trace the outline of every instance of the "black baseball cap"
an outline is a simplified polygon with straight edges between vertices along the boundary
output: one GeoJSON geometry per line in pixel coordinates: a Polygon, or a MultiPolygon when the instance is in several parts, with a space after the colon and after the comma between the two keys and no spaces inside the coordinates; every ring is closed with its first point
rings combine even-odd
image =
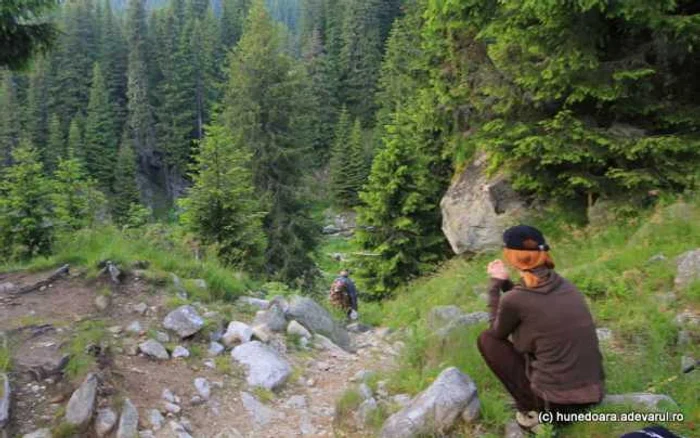
{"type": "Polygon", "coordinates": [[[504,246],[509,249],[519,250],[542,251],[547,251],[550,249],[542,233],[537,229],[531,226],[525,225],[519,225],[510,228],[505,231],[503,235],[504,246]]]}

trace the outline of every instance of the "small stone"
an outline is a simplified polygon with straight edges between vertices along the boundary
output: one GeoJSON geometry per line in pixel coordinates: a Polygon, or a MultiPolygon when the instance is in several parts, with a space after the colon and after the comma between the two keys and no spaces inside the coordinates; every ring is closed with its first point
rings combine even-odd
{"type": "Polygon", "coordinates": [[[112,326],[108,328],[108,330],[109,332],[115,335],[117,335],[123,332],[123,328],[120,326],[112,326]]]}
{"type": "Polygon", "coordinates": [[[42,428],[30,433],[23,435],[22,438],[52,438],[52,433],[50,429],[46,428],[42,428]]]}
{"type": "Polygon", "coordinates": [[[157,331],[155,337],[157,341],[162,343],[166,343],[170,342],[170,336],[166,333],[161,331],[157,331]]]}
{"type": "Polygon", "coordinates": [[[506,425],[504,434],[504,438],[525,438],[525,434],[523,430],[516,421],[511,421],[506,425]]]}
{"type": "Polygon", "coordinates": [[[190,400],[190,404],[193,406],[197,406],[202,404],[206,401],[200,396],[198,395],[194,395],[190,400]]]}
{"type": "Polygon", "coordinates": [[[241,392],[241,399],[244,407],[253,420],[256,424],[262,426],[270,422],[274,416],[275,412],[260,402],[252,395],[246,392],[241,392]]]}
{"type": "Polygon", "coordinates": [[[306,408],[307,404],[306,399],[306,397],[302,395],[295,395],[291,397],[284,403],[287,408],[302,409],[306,408]]]}
{"type": "Polygon", "coordinates": [[[199,394],[204,400],[209,400],[211,393],[211,388],[209,383],[207,379],[199,377],[194,379],[194,385],[196,389],[199,394]]]}
{"type": "Polygon", "coordinates": [[[97,392],[97,385],[98,383],[96,374],[89,374],[78,389],[74,392],[70,399],[66,408],[65,421],[69,424],[81,428],[86,427],[93,415],[95,408],[95,403],[97,392]]]}
{"type": "Polygon", "coordinates": [[[313,387],[315,384],[316,383],[314,379],[308,379],[306,382],[306,386],[311,387],[313,387]]]}
{"type": "Polygon", "coordinates": [[[101,438],[108,435],[114,428],[117,422],[117,416],[116,412],[111,409],[108,408],[104,409],[100,409],[97,413],[97,417],[95,421],[95,431],[98,437],[101,438]]]}
{"type": "Polygon", "coordinates": [[[166,412],[176,415],[180,413],[182,408],[178,405],[174,403],[169,402],[165,402],[164,404],[164,408],[166,412]]]}
{"type": "Polygon", "coordinates": [[[253,331],[251,327],[244,323],[238,321],[234,321],[229,324],[225,333],[222,338],[222,342],[225,346],[229,347],[233,346],[237,344],[245,343],[250,341],[253,335],[253,331]]]}
{"type": "Polygon", "coordinates": [[[374,398],[370,398],[363,401],[358,408],[357,412],[357,416],[359,424],[363,425],[367,424],[370,418],[371,414],[375,412],[378,408],[378,404],[374,398]]]}
{"type": "Polygon", "coordinates": [[[127,340],[129,341],[125,341],[123,345],[125,352],[128,356],[134,356],[138,355],[139,351],[139,347],[137,343],[136,342],[132,340],[127,340]]]}
{"type": "Polygon", "coordinates": [[[697,362],[693,357],[689,356],[683,356],[681,359],[681,372],[686,372],[686,370],[697,364],[697,362]]]}
{"type": "Polygon", "coordinates": [[[311,421],[308,415],[303,415],[300,421],[300,431],[302,435],[314,435],[317,433],[315,428],[311,422],[311,421]]]}
{"type": "Polygon", "coordinates": [[[678,332],[677,343],[680,346],[690,345],[691,341],[691,337],[689,332],[686,330],[681,330],[678,332]]]}
{"type": "Polygon", "coordinates": [[[138,314],[143,315],[147,312],[148,308],[148,306],[146,303],[142,302],[133,307],[133,311],[138,314]]]}
{"type": "Polygon", "coordinates": [[[406,394],[397,394],[391,398],[392,402],[393,402],[402,408],[406,406],[410,403],[412,399],[410,395],[406,394]]]}
{"type": "Polygon", "coordinates": [[[256,339],[264,343],[269,343],[273,338],[273,334],[266,325],[259,325],[252,328],[253,335],[253,339],[256,339]]]}
{"type": "Polygon", "coordinates": [[[371,378],[376,375],[376,373],[372,371],[364,370],[360,370],[349,380],[352,382],[366,382],[371,378]]]}
{"type": "Polygon", "coordinates": [[[174,403],[176,402],[176,398],[174,394],[170,389],[166,388],[167,389],[164,389],[161,396],[163,400],[170,403],[174,403]]]}
{"type": "Polygon", "coordinates": [[[646,263],[651,264],[666,261],[667,259],[665,255],[661,254],[656,254],[648,259],[646,263]]]}
{"type": "Polygon", "coordinates": [[[311,338],[312,334],[303,326],[296,321],[293,320],[288,323],[287,329],[287,334],[291,335],[295,335],[304,338],[311,338]]]}
{"type": "Polygon", "coordinates": [[[135,334],[140,334],[143,330],[143,329],[139,321],[133,321],[126,327],[127,332],[135,334]]]}
{"type": "Polygon", "coordinates": [[[203,365],[207,368],[212,369],[216,369],[216,364],[214,360],[210,359],[206,359],[203,361],[203,365]]]}
{"type": "Polygon", "coordinates": [[[225,347],[221,344],[217,342],[210,342],[208,351],[208,355],[212,357],[217,356],[221,354],[225,351],[225,347]]]}
{"type": "Polygon", "coordinates": [[[156,431],[160,430],[163,426],[165,419],[162,415],[159,410],[155,409],[151,409],[149,412],[149,422],[153,430],[156,431]]]}
{"type": "Polygon", "coordinates": [[[193,335],[200,331],[204,324],[204,320],[192,306],[186,305],[179,307],[168,314],[163,321],[163,325],[166,329],[174,331],[182,338],[185,338],[193,335]]]}
{"type": "Polygon", "coordinates": [[[139,418],[137,409],[129,399],[125,399],[119,422],[119,425],[116,437],[119,438],[136,438],[138,431],[138,426],[139,418]]]}
{"type": "Polygon", "coordinates": [[[363,400],[368,400],[372,398],[373,398],[373,393],[371,389],[366,383],[363,383],[359,385],[358,390],[359,394],[362,396],[363,400]]]}
{"type": "Polygon", "coordinates": [[[170,357],[165,347],[157,341],[151,339],[139,345],[139,349],[147,356],[159,360],[168,360],[170,357]]]}
{"type": "Polygon", "coordinates": [[[155,434],[150,430],[143,430],[138,432],[138,437],[141,438],[156,438],[155,434]]]}
{"type": "Polygon", "coordinates": [[[190,420],[185,417],[181,417],[180,419],[180,423],[185,430],[189,433],[193,433],[193,427],[190,421],[190,420]]]}
{"type": "Polygon", "coordinates": [[[100,311],[104,311],[109,307],[110,301],[109,297],[105,295],[98,295],[95,299],[95,304],[96,308],[100,311]]]}
{"type": "Polygon", "coordinates": [[[189,350],[182,346],[177,345],[174,350],[173,349],[172,358],[186,358],[190,356],[190,354],[189,350]]]}
{"type": "Polygon", "coordinates": [[[612,339],[612,332],[610,329],[606,328],[597,328],[596,331],[597,336],[600,342],[606,342],[612,339]]]}

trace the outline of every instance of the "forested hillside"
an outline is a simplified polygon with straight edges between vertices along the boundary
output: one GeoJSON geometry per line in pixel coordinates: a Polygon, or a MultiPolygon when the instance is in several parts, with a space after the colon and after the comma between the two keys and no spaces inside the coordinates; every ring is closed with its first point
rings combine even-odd
{"type": "Polygon", "coordinates": [[[332,204],[337,211],[349,209],[359,212],[356,242],[362,254],[351,263],[359,269],[368,297],[383,298],[407,280],[428,272],[451,253],[440,228],[440,201],[454,175],[467,165],[476,151],[488,154],[489,172],[507,173],[514,189],[537,208],[563,207],[580,219],[598,200],[613,200],[629,211],[646,207],[661,195],[677,194],[694,186],[698,156],[698,28],[696,4],[689,1],[639,2],[541,2],[537,1],[473,2],[346,0],[97,1],[71,0],[42,15],[59,29],[54,45],[23,68],[2,73],[0,147],[5,176],[2,190],[3,253],[7,259],[47,253],[57,232],[105,222],[132,227],[151,221],[180,222],[193,237],[228,263],[273,278],[306,286],[317,275],[313,256],[319,241],[320,211],[332,204]],[[66,201],[64,187],[79,187],[66,201]]]}

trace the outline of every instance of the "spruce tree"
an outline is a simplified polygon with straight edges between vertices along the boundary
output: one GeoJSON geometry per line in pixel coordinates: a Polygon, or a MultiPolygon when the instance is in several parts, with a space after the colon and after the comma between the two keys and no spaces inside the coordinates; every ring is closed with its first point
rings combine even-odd
{"type": "Polygon", "coordinates": [[[60,157],[66,158],[68,150],[73,151],[73,154],[84,162],[85,158],[85,149],[84,145],[81,120],[76,116],[70,123],[67,142],[67,148],[58,155],[60,157]]]}
{"type": "Polygon", "coordinates": [[[266,245],[262,222],[265,215],[253,186],[250,168],[250,154],[241,143],[236,141],[225,127],[214,125],[207,128],[208,134],[201,143],[194,168],[195,172],[192,176],[193,185],[188,194],[180,203],[184,211],[181,217],[184,225],[199,236],[205,244],[214,245],[222,260],[230,265],[254,271],[262,267],[264,260],[263,256],[266,245]]]}
{"type": "Polygon", "coordinates": [[[331,186],[334,200],[336,204],[342,207],[352,207],[357,205],[359,201],[358,193],[365,182],[367,174],[367,169],[365,155],[365,146],[364,135],[360,121],[356,120],[351,129],[347,126],[348,120],[343,120],[344,114],[338,124],[338,137],[333,150],[333,156],[331,162],[331,186]]]}
{"type": "Polygon", "coordinates": [[[114,184],[114,195],[111,203],[113,220],[120,225],[124,225],[129,220],[130,212],[133,211],[134,206],[138,206],[140,202],[139,191],[136,178],[137,178],[136,156],[130,140],[127,136],[122,142],[119,151],[115,169],[114,184]]]}
{"type": "Polygon", "coordinates": [[[25,124],[26,134],[32,143],[40,152],[41,157],[44,164],[48,170],[53,170],[44,159],[46,155],[45,151],[48,141],[49,114],[48,109],[48,60],[43,57],[36,59],[33,63],[33,67],[29,77],[29,86],[27,92],[27,100],[25,110],[25,124]]]}
{"type": "Polygon", "coordinates": [[[304,54],[304,59],[313,87],[312,144],[317,165],[328,163],[328,158],[334,138],[334,126],[336,122],[338,101],[337,95],[338,89],[338,81],[336,68],[333,64],[331,58],[325,51],[319,30],[314,30],[308,42],[304,54]]]}
{"type": "Polygon", "coordinates": [[[67,148],[67,144],[59,117],[54,114],[49,118],[48,137],[48,143],[41,150],[41,156],[42,160],[45,164],[47,169],[54,169],[58,166],[59,157],[63,155],[67,148]]]}
{"type": "Polygon", "coordinates": [[[7,71],[0,71],[2,78],[2,87],[0,90],[0,167],[9,165],[12,161],[12,152],[19,142],[20,138],[20,121],[18,115],[18,102],[16,85],[12,74],[7,71]]]}
{"type": "Polygon", "coordinates": [[[371,126],[376,108],[374,100],[382,57],[382,48],[381,33],[378,12],[378,6],[379,0],[359,0],[348,4],[343,22],[342,45],[339,61],[339,68],[341,75],[342,102],[348,109],[353,118],[360,118],[364,126],[371,126]]]}
{"type": "Polygon", "coordinates": [[[385,144],[375,157],[368,182],[360,196],[363,205],[359,208],[357,241],[370,255],[361,262],[360,274],[372,297],[378,299],[388,296],[398,285],[432,269],[434,264],[448,256],[449,250],[441,230],[441,215],[438,205],[447,187],[452,170],[440,153],[444,143],[436,133],[440,132],[441,122],[434,112],[436,103],[428,93],[422,92],[409,106],[396,113],[384,139],[385,144]]]}
{"type": "Polygon", "coordinates": [[[272,277],[288,282],[308,275],[314,267],[310,254],[316,243],[318,230],[309,217],[309,205],[300,196],[301,179],[309,165],[304,160],[304,148],[308,146],[309,132],[310,84],[303,68],[284,51],[283,42],[277,26],[273,24],[261,0],[256,0],[251,9],[243,36],[231,57],[229,80],[222,121],[234,137],[248,147],[252,157],[252,176],[257,193],[265,200],[268,213],[263,222],[268,243],[265,253],[265,271],[272,277]]]}
{"type": "Polygon", "coordinates": [[[97,180],[102,190],[106,192],[111,192],[114,169],[117,153],[117,137],[115,107],[112,102],[102,72],[100,64],[96,63],[93,70],[92,84],[85,125],[84,144],[84,153],[82,157],[89,175],[97,180]]]}
{"type": "Polygon", "coordinates": [[[70,232],[83,228],[92,224],[98,211],[104,203],[104,197],[96,188],[94,183],[88,177],[81,161],[76,158],[73,150],[69,148],[66,158],[61,158],[54,176],[52,187],[52,195],[53,213],[57,231],[70,232]]]}
{"type": "Polygon", "coordinates": [[[128,117],[127,124],[129,143],[137,155],[151,155],[156,151],[153,110],[150,100],[149,78],[147,60],[147,39],[146,16],[144,0],[129,0],[128,4],[126,29],[128,46],[129,47],[127,92],[128,102],[128,117]]]}
{"type": "Polygon", "coordinates": [[[220,24],[220,40],[225,50],[230,49],[236,45],[242,36],[244,24],[250,7],[250,0],[222,0],[222,8],[220,24]]]}
{"type": "Polygon", "coordinates": [[[15,69],[24,67],[35,53],[44,51],[51,47],[54,42],[57,32],[55,24],[46,19],[56,4],[56,0],[36,0],[29,2],[22,0],[4,0],[0,6],[0,41],[2,41],[2,50],[0,50],[0,68],[7,67],[15,69]]]}
{"type": "Polygon", "coordinates": [[[44,174],[44,170],[38,153],[28,140],[23,140],[12,152],[12,165],[4,169],[3,177],[0,181],[0,252],[7,258],[27,259],[39,255],[46,255],[50,251],[53,229],[51,218],[50,185],[44,174]]]}
{"type": "Polygon", "coordinates": [[[110,100],[115,107],[115,132],[121,132],[127,116],[127,69],[128,49],[120,23],[113,13],[110,0],[104,0],[99,20],[99,25],[101,29],[99,49],[99,60],[105,83],[109,92],[110,100]]]}

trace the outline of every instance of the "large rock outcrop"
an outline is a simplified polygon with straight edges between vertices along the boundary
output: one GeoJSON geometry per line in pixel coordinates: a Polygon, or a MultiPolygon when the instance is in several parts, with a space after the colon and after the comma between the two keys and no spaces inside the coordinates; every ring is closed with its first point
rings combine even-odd
{"type": "Polygon", "coordinates": [[[465,420],[472,421],[479,415],[480,407],[476,385],[470,378],[455,367],[451,367],[443,371],[431,386],[417,396],[404,408],[390,417],[385,423],[381,432],[381,438],[410,438],[422,436],[442,436],[452,428],[461,417],[465,420]]]}
{"type": "Polygon", "coordinates": [[[238,346],[232,350],[231,355],[233,359],[246,367],[247,381],[248,385],[262,387],[268,389],[273,389],[285,383],[293,371],[291,365],[272,348],[258,341],[253,341],[238,346]]]}
{"type": "Polygon", "coordinates": [[[441,206],[443,222],[442,229],[454,252],[460,254],[467,252],[473,253],[500,247],[502,234],[506,227],[515,223],[525,207],[525,202],[512,188],[507,179],[503,175],[490,177],[486,175],[487,155],[482,153],[476,156],[472,162],[451,185],[441,202],[441,206]]]}
{"type": "Polygon", "coordinates": [[[303,326],[312,332],[320,334],[329,338],[337,345],[346,350],[351,350],[351,342],[349,334],[338,322],[337,324],[329,312],[313,300],[309,298],[298,296],[293,296],[289,303],[289,307],[287,311],[287,317],[297,321],[303,326]]]}

